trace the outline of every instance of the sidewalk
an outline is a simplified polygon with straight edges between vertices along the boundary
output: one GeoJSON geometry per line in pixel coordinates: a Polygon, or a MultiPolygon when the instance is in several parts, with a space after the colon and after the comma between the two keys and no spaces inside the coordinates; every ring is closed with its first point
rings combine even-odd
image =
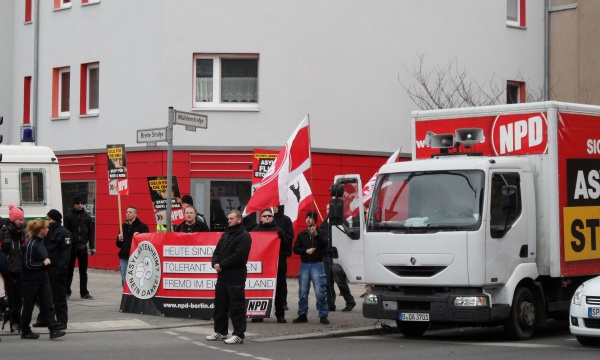
{"type": "MultiPolygon", "coordinates": [[[[184,319],[125,313],[119,311],[122,289],[119,271],[88,270],[88,288],[94,300],[84,300],[79,297],[79,277],[76,269],[72,287],[72,295],[68,302],[69,308],[69,316],[68,333],[162,329],[185,327],[200,327],[199,333],[212,333],[212,320],[184,319]]],[[[362,316],[362,299],[363,287],[358,285],[349,285],[358,305],[350,312],[339,311],[346,306],[341,296],[336,296],[336,304],[338,311],[329,313],[330,325],[320,325],[316,309],[313,291],[309,296],[309,304],[308,323],[293,324],[292,320],[297,316],[298,284],[296,278],[288,278],[288,305],[290,310],[286,312],[287,324],[277,323],[275,319],[265,319],[263,323],[252,323],[248,321],[246,336],[246,340],[261,342],[291,339],[340,336],[375,331],[376,320],[367,319],[362,316]]],[[[4,331],[0,331],[0,336],[11,336],[7,324],[4,331]]],[[[43,334],[48,329],[35,329],[43,334]]],[[[34,311],[34,321],[38,311],[34,311]]]]}

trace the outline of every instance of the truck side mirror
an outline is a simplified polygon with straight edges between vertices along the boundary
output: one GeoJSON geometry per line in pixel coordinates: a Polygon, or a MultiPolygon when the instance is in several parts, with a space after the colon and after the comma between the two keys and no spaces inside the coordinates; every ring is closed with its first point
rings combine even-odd
{"type": "MultiPolygon", "coordinates": [[[[334,198],[330,200],[329,206],[330,206],[328,217],[329,215],[329,221],[331,225],[342,225],[344,221],[344,203],[342,199],[338,198],[334,198]]],[[[342,188],[343,190],[343,185],[342,188]]]]}
{"type": "Polygon", "coordinates": [[[517,213],[517,187],[513,185],[506,185],[501,188],[502,206],[502,211],[503,215],[513,215],[517,213]]]}
{"type": "Polygon", "coordinates": [[[330,190],[330,195],[333,197],[338,198],[343,196],[344,194],[344,184],[340,183],[335,183],[333,184],[332,184],[329,190],[330,190]]]}

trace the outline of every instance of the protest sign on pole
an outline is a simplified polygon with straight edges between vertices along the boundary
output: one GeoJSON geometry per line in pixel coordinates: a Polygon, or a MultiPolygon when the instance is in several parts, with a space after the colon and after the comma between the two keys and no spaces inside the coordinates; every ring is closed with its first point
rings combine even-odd
{"type": "Polygon", "coordinates": [[[157,231],[166,231],[168,226],[177,225],[184,221],[183,211],[181,197],[176,176],[172,176],[171,209],[171,220],[172,224],[167,224],[167,200],[168,196],[167,191],[167,177],[163,176],[147,177],[152,204],[155,214],[155,218],[157,226],[157,231]]]}
{"type": "Polygon", "coordinates": [[[121,196],[130,194],[128,190],[127,171],[126,163],[125,144],[114,144],[112,145],[107,145],[107,157],[109,189],[109,195],[117,195],[118,203],[119,225],[119,231],[122,236],[122,223],[121,196]]]}

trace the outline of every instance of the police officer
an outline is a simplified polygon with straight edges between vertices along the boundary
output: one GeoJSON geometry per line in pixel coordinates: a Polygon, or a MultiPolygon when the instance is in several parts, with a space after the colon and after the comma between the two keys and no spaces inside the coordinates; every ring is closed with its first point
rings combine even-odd
{"type": "MultiPolygon", "coordinates": [[[[63,330],[67,328],[68,317],[67,292],[67,270],[71,253],[71,232],[61,225],[62,215],[57,209],[52,209],[48,212],[47,217],[49,224],[49,231],[47,235],[42,241],[45,246],[51,263],[46,267],[49,278],[56,318],[60,325],[58,329],[63,330]]],[[[37,322],[33,324],[33,327],[47,327],[45,315],[40,312],[37,319],[37,322]]]]}

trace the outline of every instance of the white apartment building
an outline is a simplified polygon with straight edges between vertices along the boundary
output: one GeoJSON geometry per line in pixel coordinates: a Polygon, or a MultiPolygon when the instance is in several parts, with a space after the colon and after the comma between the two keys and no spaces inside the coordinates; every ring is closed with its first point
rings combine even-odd
{"type": "Polygon", "coordinates": [[[389,0],[369,1],[347,0],[255,0],[17,0],[0,2],[0,114],[5,118],[0,130],[6,144],[20,143],[23,129],[33,128],[37,144],[51,147],[60,157],[65,209],[75,195],[86,196],[97,225],[98,254],[91,266],[113,268],[118,264],[114,249],[114,237],[118,231],[115,198],[108,194],[106,178],[106,145],[125,144],[131,193],[125,203],[135,203],[141,209],[140,216],[146,223],[153,224],[146,177],[166,174],[166,143],[150,148],[136,141],[136,130],[166,127],[169,108],[208,115],[208,128],[192,132],[175,125],[173,175],[177,175],[181,194],[191,193],[199,210],[210,218],[218,204],[217,188],[227,195],[236,194],[242,205],[249,197],[252,152],[254,148],[280,149],[300,121],[309,113],[314,170],[308,177],[318,205],[323,209],[334,173],[360,173],[365,182],[393,151],[401,147],[404,154],[410,152],[410,112],[417,109],[404,87],[416,83],[410,72],[423,57],[425,72],[443,68],[452,62],[474,82],[485,86],[491,80],[501,88],[511,87],[511,96],[521,99],[526,89],[542,89],[545,75],[545,1],[519,0],[389,0]]]}

